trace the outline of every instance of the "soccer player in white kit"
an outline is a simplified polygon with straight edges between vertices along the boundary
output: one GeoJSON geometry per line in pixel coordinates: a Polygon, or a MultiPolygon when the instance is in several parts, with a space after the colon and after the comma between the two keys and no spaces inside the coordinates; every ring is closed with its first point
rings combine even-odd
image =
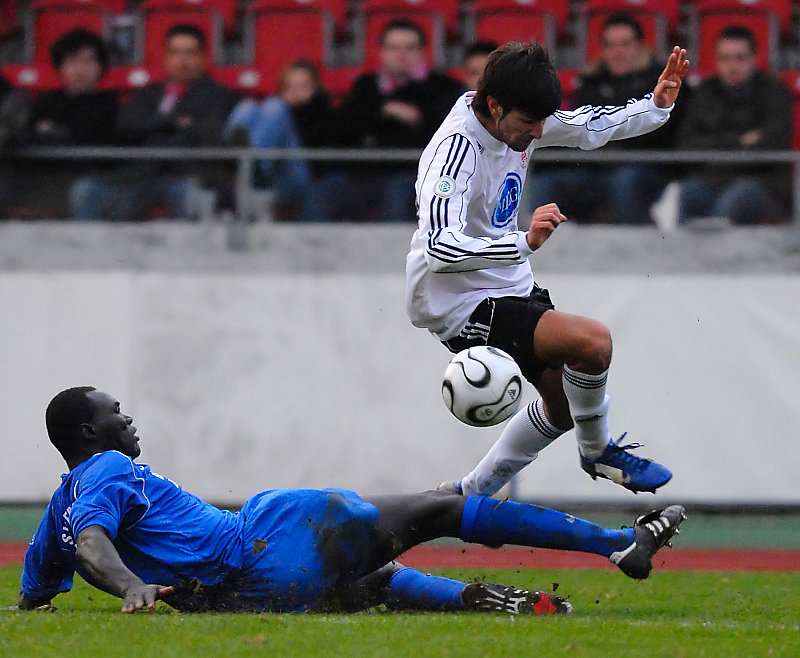
{"type": "Polygon", "coordinates": [[[675,46],[652,94],[619,107],[581,107],[573,111],[559,111],[562,89],[546,49],[535,43],[508,43],[491,54],[477,90],[462,95],[421,155],[416,185],[419,225],[412,239],[406,265],[406,308],[413,325],[427,329],[454,353],[473,345],[493,345],[511,354],[541,396],[509,420],[495,444],[472,472],[455,482],[442,482],[440,488],[468,495],[493,495],[558,436],[574,427],[583,469],[593,477],[607,478],[632,491],[654,491],[670,480],[672,473],[662,465],[631,453],[639,444],[619,445],[611,439],[607,417],[606,380],[613,350],[609,329],[596,320],[555,311],[547,291],[535,285],[529,258],[566,218],[555,203],[536,208],[527,230],[517,230],[517,212],[528,163],[537,147],[560,146],[596,149],[610,140],[633,137],[659,128],[668,118],[688,68],[686,51],[675,46]]]}

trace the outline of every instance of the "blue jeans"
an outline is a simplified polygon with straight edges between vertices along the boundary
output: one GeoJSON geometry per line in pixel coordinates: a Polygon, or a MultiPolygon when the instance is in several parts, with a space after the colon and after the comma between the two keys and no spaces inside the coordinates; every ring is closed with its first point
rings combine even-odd
{"type": "Polygon", "coordinates": [[[610,216],[610,223],[639,225],[651,223],[649,208],[667,181],[656,167],[640,164],[629,164],[608,169],[582,166],[549,168],[530,171],[526,182],[521,209],[524,214],[529,216],[537,207],[555,202],[568,217],[573,216],[579,220],[589,218],[599,210],[607,210],[610,216]]]}
{"type": "Polygon", "coordinates": [[[69,195],[73,218],[82,221],[111,220],[131,221],[144,219],[152,208],[164,205],[172,216],[189,219],[188,194],[193,181],[187,177],[163,176],[144,179],[140,178],[130,181],[112,180],[90,177],[80,177],[72,184],[69,195]]]}
{"type": "Polygon", "coordinates": [[[711,216],[716,217],[726,217],[736,224],[755,224],[780,216],[780,207],[760,181],[751,178],[741,177],[732,179],[723,189],[715,193],[699,179],[691,178],[681,181],[681,188],[679,206],[679,222],[684,223],[691,218],[711,216]]]}
{"type": "MultiPolygon", "coordinates": [[[[251,146],[263,148],[301,148],[302,144],[289,107],[284,101],[277,97],[269,97],[260,104],[250,99],[243,100],[236,105],[229,116],[225,129],[225,136],[229,138],[236,128],[243,128],[247,131],[251,146]]],[[[313,205],[309,200],[313,183],[311,171],[308,163],[302,160],[290,159],[288,160],[260,160],[256,162],[258,179],[257,184],[274,190],[279,205],[294,206],[300,209],[301,217],[314,213],[313,205]]]]}

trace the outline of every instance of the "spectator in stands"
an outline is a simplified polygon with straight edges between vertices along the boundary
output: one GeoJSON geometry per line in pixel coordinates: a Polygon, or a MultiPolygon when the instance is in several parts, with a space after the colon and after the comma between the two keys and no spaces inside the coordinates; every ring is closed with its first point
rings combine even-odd
{"type": "MultiPolygon", "coordinates": [[[[694,149],[722,149],[736,151],[791,148],[793,133],[791,92],[780,79],[757,69],[757,54],[755,37],[751,30],[742,26],[731,26],[721,30],[715,46],[716,76],[706,79],[697,87],[687,107],[686,119],[678,135],[680,147],[694,149]]],[[[679,221],[684,222],[691,218],[712,216],[726,218],[736,224],[747,224],[779,221],[788,211],[791,196],[790,169],[783,165],[721,166],[710,164],[696,167],[692,176],[682,181],[679,206],[679,221]]]]}
{"type": "MultiPolygon", "coordinates": [[[[116,127],[124,143],[155,147],[202,147],[222,144],[222,128],[237,99],[233,91],[213,81],[208,74],[207,47],[205,35],[197,26],[189,24],[177,24],[168,30],[165,38],[164,67],[167,77],[166,81],[150,84],[140,89],[120,112],[116,127]]],[[[191,217],[190,204],[191,191],[195,185],[209,183],[219,172],[219,166],[195,161],[147,161],[127,164],[112,171],[106,176],[80,179],[72,188],[73,213],[76,219],[142,219],[155,207],[164,207],[172,217],[191,217]]]]}
{"type": "MultiPolygon", "coordinates": [[[[583,221],[599,220],[619,224],[645,224],[650,222],[649,208],[666,184],[665,169],[649,164],[633,162],[603,166],[569,165],[535,168],[525,192],[523,206],[528,213],[547,203],[556,202],[567,216],[583,221]]],[[[630,98],[641,98],[653,90],[662,68],[645,43],[642,26],[631,14],[616,11],[605,20],[601,36],[601,55],[582,73],[575,97],[575,106],[625,105],[630,98]]],[[[660,129],[635,138],[611,142],[606,149],[663,149],[672,146],[685,102],[683,93],[667,124],[660,129]]]]}
{"type": "MultiPolygon", "coordinates": [[[[0,74],[0,152],[5,151],[7,146],[17,144],[24,133],[30,111],[31,101],[27,95],[17,89],[4,77],[0,74]]],[[[25,178],[19,174],[19,164],[15,162],[8,162],[4,156],[0,162],[0,218],[6,218],[10,216],[13,207],[18,201],[20,187],[25,178]]]]}
{"type": "MultiPolygon", "coordinates": [[[[244,143],[257,147],[320,147],[330,145],[330,134],[332,123],[332,107],[330,95],[321,83],[319,69],[308,60],[295,60],[282,72],[277,93],[260,103],[250,99],[241,100],[231,113],[226,128],[226,138],[238,144],[244,143]]],[[[304,160],[258,160],[257,183],[261,186],[272,188],[276,195],[277,216],[319,221],[326,219],[324,208],[319,207],[317,198],[314,194],[314,179],[326,171],[322,163],[309,163],[304,160]]]]}
{"type": "Polygon", "coordinates": [[[31,99],[23,92],[15,88],[4,76],[0,75],[0,151],[8,146],[18,143],[22,137],[30,115],[31,99]]]}
{"type": "MultiPolygon", "coordinates": [[[[34,102],[24,140],[28,144],[48,146],[74,146],[109,145],[115,143],[115,125],[118,108],[118,98],[116,92],[99,89],[99,84],[108,67],[109,59],[108,47],[100,36],[90,30],[76,29],[63,34],[50,48],[50,59],[61,83],[61,88],[41,93],[34,102]]],[[[65,217],[70,213],[67,201],[70,188],[79,172],[85,173],[97,164],[85,160],[69,161],[43,160],[34,162],[25,160],[19,163],[17,192],[18,202],[30,215],[51,217],[65,217]]]]}
{"type": "MultiPolygon", "coordinates": [[[[423,148],[463,91],[462,85],[453,78],[431,70],[425,60],[426,33],[419,25],[407,19],[393,19],[382,29],[380,40],[380,67],[378,71],[359,76],[340,107],[336,123],[339,143],[349,147],[423,148]]],[[[383,221],[414,221],[416,163],[400,164],[362,163],[354,176],[356,199],[351,201],[351,218],[363,218],[370,204],[375,204],[383,221]]]]}
{"type": "Polygon", "coordinates": [[[496,41],[483,40],[474,42],[466,48],[464,56],[462,60],[462,78],[465,87],[469,90],[475,90],[489,56],[499,45],[496,41]]]}
{"type": "Polygon", "coordinates": [[[118,103],[117,93],[99,89],[98,85],[108,66],[109,56],[107,46],[100,36],[88,30],[76,29],[66,33],[50,47],[51,60],[62,84],[61,89],[42,93],[34,103],[29,130],[29,141],[36,144],[55,145],[93,145],[114,143],[118,103]]]}

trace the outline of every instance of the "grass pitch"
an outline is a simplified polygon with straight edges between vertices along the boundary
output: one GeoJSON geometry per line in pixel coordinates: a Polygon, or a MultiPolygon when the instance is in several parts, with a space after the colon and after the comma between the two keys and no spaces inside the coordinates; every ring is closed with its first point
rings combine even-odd
{"type": "MultiPolygon", "coordinates": [[[[413,656],[481,657],[506,656],[630,656],[634,657],[763,656],[800,656],[800,573],[696,572],[654,572],[649,580],[636,583],[615,572],[586,570],[543,571],[539,570],[481,571],[448,571],[441,574],[466,580],[482,579],[551,591],[557,582],[557,593],[569,598],[576,611],[568,617],[535,617],[477,613],[388,613],[379,609],[356,614],[180,614],[159,603],[154,613],[130,615],[119,614],[120,601],[91,588],[77,577],[73,591],[55,598],[56,611],[23,612],[4,609],[0,612],[0,657],[69,655],[92,656],[122,655],[131,652],[162,656],[204,655],[209,656],[413,656]]],[[[20,570],[19,566],[0,568],[0,598],[4,607],[16,603],[20,570]]]]}

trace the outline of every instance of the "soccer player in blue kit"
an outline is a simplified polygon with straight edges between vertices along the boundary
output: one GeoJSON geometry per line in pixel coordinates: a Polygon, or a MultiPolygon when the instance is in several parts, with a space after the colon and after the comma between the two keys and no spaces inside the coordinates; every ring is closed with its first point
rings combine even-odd
{"type": "Polygon", "coordinates": [[[490,54],[476,90],[460,97],[421,155],[416,186],[419,225],[412,238],[406,264],[406,308],[413,325],[427,329],[454,353],[475,345],[491,345],[509,353],[541,396],[507,422],[499,438],[476,467],[456,482],[443,482],[438,488],[466,495],[493,495],[555,439],[574,427],[581,467],[593,478],[606,478],[634,492],[654,492],[673,476],[665,466],[631,453],[639,444],[618,445],[609,432],[606,384],[613,350],[609,329],[596,320],[556,311],[548,291],[536,285],[529,258],[566,219],[554,202],[536,209],[524,230],[517,230],[518,208],[529,162],[539,147],[559,146],[595,149],[614,139],[633,137],[656,129],[667,121],[689,66],[685,51],[675,46],[652,93],[619,107],[582,106],[572,111],[560,111],[561,85],[545,48],[535,42],[506,44],[490,54]]]}
{"type": "Polygon", "coordinates": [[[261,492],[247,500],[239,512],[222,511],[187,492],[171,480],[134,461],[140,455],[139,438],[131,417],[122,413],[118,400],[92,387],[75,387],[57,394],[46,409],[47,434],[70,468],[55,492],[25,556],[18,607],[27,610],[49,605],[54,596],[71,588],[74,571],[95,587],[123,599],[122,612],[151,609],[158,598],[179,610],[252,611],[350,611],[384,603],[389,609],[506,611],[518,613],[551,614],[571,612],[571,605],[559,596],[483,582],[469,583],[424,574],[393,561],[404,551],[421,542],[444,536],[495,546],[505,543],[588,552],[606,556],[631,578],[647,578],[652,568],[652,556],[677,533],[685,512],[678,504],[640,516],[629,529],[607,529],[569,515],[532,505],[432,491],[408,495],[361,496],[342,489],[280,489],[261,492]]]}

